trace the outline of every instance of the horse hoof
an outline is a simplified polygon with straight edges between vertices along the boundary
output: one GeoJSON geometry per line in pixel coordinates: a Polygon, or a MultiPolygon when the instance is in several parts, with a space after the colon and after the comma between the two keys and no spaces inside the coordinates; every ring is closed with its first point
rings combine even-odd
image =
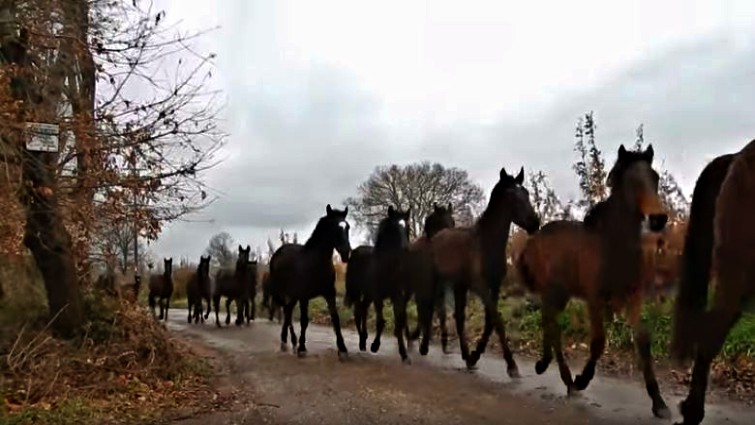
{"type": "Polygon", "coordinates": [[[517,367],[515,366],[511,368],[508,368],[507,370],[508,376],[513,379],[517,379],[521,378],[521,375],[517,367]]]}
{"type": "Polygon", "coordinates": [[[306,349],[299,349],[297,352],[297,356],[300,358],[302,358],[306,357],[307,353],[306,349]]]}
{"type": "Polygon", "coordinates": [[[679,411],[683,418],[683,422],[677,425],[696,425],[700,424],[703,420],[704,416],[704,409],[694,409],[688,399],[679,403],[679,411]]]}
{"type": "Polygon", "coordinates": [[[581,395],[581,391],[573,384],[567,386],[567,397],[577,397],[581,395]]]}
{"type": "Polygon", "coordinates": [[[425,345],[421,345],[419,351],[420,355],[425,356],[427,355],[429,351],[429,347],[425,345]]]}
{"type": "Polygon", "coordinates": [[[365,352],[367,350],[366,343],[360,342],[359,345],[359,349],[361,352],[365,352]]]}
{"type": "Polygon", "coordinates": [[[346,351],[339,351],[338,354],[338,358],[340,361],[344,361],[348,359],[348,352],[346,351]]]}
{"type": "Polygon", "coordinates": [[[370,350],[372,353],[376,353],[378,352],[380,347],[380,343],[375,343],[371,344],[370,350]]]}
{"type": "Polygon", "coordinates": [[[476,351],[471,353],[470,354],[467,360],[467,363],[473,365],[473,366],[476,365],[480,358],[480,354],[476,351]]]}
{"type": "Polygon", "coordinates": [[[466,366],[468,371],[473,371],[478,369],[477,364],[472,362],[468,360],[467,359],[466,366]]]}
{"type": "Polygon", "coordinates": [[[574,386],[578,391],[582,391],[586,389],[588,386],[590,382],[590,380],[583,377],[583,375],[577,375],[575,378],[574,382],[574,386]]]}
{"type": "Polygon", "coordinates": [[[550,363],[542,360],[538,360],[535,365],[535,370],[538,375],[540,375],[544,373],[548,368],[549,364],[550,363]]]}
{"type": "Polygon", "coordinates": [[[405,365],[411,365],[412,363],[411,358],[407,356],[408,357],[406,357],[402,359],[402,363],[405,365]]]}
{"type": "Polygon", "coordinates": [[[281,352],[287,352],[288,348],[287,343],[283,342],[280,344],[280,348],[281,352]]]}
{"type": "Polygon", "coordinates": [[[667,420],[671,419],[671,412],[669,408],[664,404],[659,407],[654,407],[652,410],[655,417],[662,419],[667,420]]]}

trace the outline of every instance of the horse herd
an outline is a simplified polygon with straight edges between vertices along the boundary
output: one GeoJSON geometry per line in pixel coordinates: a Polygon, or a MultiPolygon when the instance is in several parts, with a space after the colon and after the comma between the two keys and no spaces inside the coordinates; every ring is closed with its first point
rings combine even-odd
{"type": "MultiPolygon", "coordinates": [[[[448,287],[454,295],[454,317],[461,355],[468,368],[474,368],[484,352],[494,329],[498,336],[510,378],[520,376],[497,305],[507,268],[506,249],[512,224],[524,229],[530,237],[514,262],[525,288],[541,299],[542,329],[542,354],[535,367],[536,373],[544,374],[554,357],[568,393],[587,389],[605,347],[605,316],[623,312],[631,326],[654,416],[668,419],[671,414],[662,396],[653,369],[650,334],[639,318],[646,294],[641,243],[644,234],[663,232],[668,220],[658,193],[659,174],[653,169],[653,147],[631,152],[622,145],[607,177],[608,197],[591,208],[582,221],[556,220],[542,226],[523,184],[524,170],[513,176],[502,168],[484,212],[472,227],[455,227],[452,205],[437,205],[425,221],[423,235],[414,241],[409,241],[409,211],[390,206],[378,226],[374,246],[350,247],[348,211],[328,207],[305,244],[287,243],[274,252],[263,281],[263,303],[272,318],[275,311],[282,311],[281,349],[286,351],[289,340],[300,356],[305,354],[310,299],[324,297],[335,333],[339,359],[347,355],[336,304],[335,270],[332,259],[334,249],[347,264],[345,305],[353,309],[361,352],[367,350],[367,310],[374,305],[377,321],[371,352],[378,352],[385,323],[382,306],[387,299],[393,304],[394,331],[401,360],[410,362],[405,342],[421,338],[419,354],[428,354],[433,314],[440,320],[442,350],[447,353],[448,335],[446,325],[445,294],[448,287]],[[572,297],[587,302],[591,328],[590,355],[580,374],[573,377],[563,353],[560,327],[556,319],[572,297]],[[471,353],[465,337],[465,309],[469,292],[479,296],[485,311],[484,332],[471,353]],[[413,299],[417,306],[419,324],[413,332],[408,328],[406,306],[413,299]],[[291,320],[297,303],[300,310],[300,333],[297,339],[291,320]]],[[[694,357],[690,394],[679,406],[685,424],[699,424],[703,421],[705,396],[711,360],[718,354],[727,335],[755,293],[755,228],[749,222],[755,215],[755,139],[737,153],[720,156],[705,167],[695,185],[682,260],[675,311],[672,353],[680,362],[694,357]],[[706,311],[711,273],[716,283],[712,307],[706,311]]],[[[189,322],[205,321],[214,304],[217,324],[221,296],[226,296],[226,324],[230,323],[230,303],[237,301],[237,325],[253,320],[257,280],[257,262],[249,259],[250,249],[239,246],[235,270],[218,270],[212,286],[209,271],[210,257],[203,257],[187,286],[189,322]]],[[[171,288],[171,259],[165,259],[164,274],[150,278],[150,307],[160,306],[160,318],[167,318],[171,288]]]]}

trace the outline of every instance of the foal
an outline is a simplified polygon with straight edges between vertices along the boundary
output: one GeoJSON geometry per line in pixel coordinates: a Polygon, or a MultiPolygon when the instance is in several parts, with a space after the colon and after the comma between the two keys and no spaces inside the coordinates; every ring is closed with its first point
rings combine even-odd
{"type": "Polygon", "coordinates": [[[148,302],[154,316],[155,314],[155,308],[159,303],[159,320],[163,320],[167,321],[170,299],[174,290],[172,275],[172,258],[164,258],[164,270],[162,275],[150,275],[148,302]]]}
{"type": "Polygon", "coordinates": [[[470,355],[466,340],[464,327],[467,296],[470,290],[476,293],[482,300],[485,310],[486,329],[494,327],[499,337],[507,367],[507,371],[510,377],[518,377],[519,373],[507,340],[503,323],[497,308],[500,286],[506,272],[506,249],[512,222],[523,228],[529,233],[534,233],[539,227],[540,221],[530,202],[528,191],[523,187],[524,173],[523,167],[516,177],[509,175],[503,167],[499,175],[499,180],[493,189],[486,209],[473,227],[446,229],[439,232],[430,242],[433,255],[433,262],[438,278],[453,282],[455,305],[455,318],[462,358],[466,361],[468,369],[474,367],[484,349],[483,344],[478,344],[478,349],[470,355]]]}
{"type": "Polygon", "coordinates": [[[543,356],[536,364],[536,374],[544,373],[555,354],[561,377],[569,392],[585,390],[594,375],[596,364],[605,348],[604,315],[608,310],[614,312],[624,309],[628,320],[633,329],[648,394],[652,401],[652,413],[659,417],[669,417],[670,413],[660,393],[652,366],[649,332],[639,320],[646,284],[643,274],[642,232],[661,232],[666,225],[667,216],[663,211],[658,194],[658,173],[652,168],[653,150],[651,145],[643,152],[627,151],[622,144],[618,151],[618,157],[608,176],[609,197],[589,211],[583,222],[562,220],[549,223],[528,241],[517,261],[517,266],[525,286],[542,299],[543,356]],[[574,379],[562,353],[561,332],[557,319],[572,296],[587,301],[591,325],[590,357],[581,374],[574,379]]]}
{"type": "Polygon", "coordinates": [[[349,236],[350,225],[346,220],[348,207],[342,211],[336,210],[327,204],[326,215],[320,218],[311,236],[304,245],[293,243],[284,244],[276,250],[270,261],[269,289],[273,302],[284,306],[284,320],[281,331],[281,349],[285,352],[289,329],[291,329],[292,343],[296,346],[296,338],[293,333],[292,322],[293,307],[299,302],[300,312],[301,335],[299,339],[298,354],[302,357],[306,352],[306,330],[309,322],[308,309],[309,300],[319,296],[324,297],[328,307],[335,333],[339,359],[345,357],[348,352],[341,333],[340,320],[336,305],[335,270],[333,263],[333,249],[338,252],[343,262],[348,262],[351,250],[349,236]]]}
{"type": "Polygon", "coordinates": [[[209,315],[211,310],[210,277],[209,272],[211,256],[201,256],[199,264],[195,273],[190,278],[187,284],[188,314],[188,322],[191,323],[193,319],[195,323],[204,322],[209,315]],[[207,304],[207,313],[204,315],[202,303],[203,298],[207,304]]]}
{"type": "Polygon", "coordinates": [[[226,307],[227,315],[225,321],[226,325],[230,324],[231,317],[230,306],[233,301],[236,301],[237,313],[236,325],[240,326],[244,323],[245,305],[248,295],[248,280],[249,258],[251,249],[249,245],[244,249],[240,244],[238,247],[238,256],[234,270],[225,269],[221,269],[216,273],[215,284],[212,297],[215,311],[216,321],[216,326],[221,327],[219,319],[220,300],[224,295],[226,298],[226,307]]]}

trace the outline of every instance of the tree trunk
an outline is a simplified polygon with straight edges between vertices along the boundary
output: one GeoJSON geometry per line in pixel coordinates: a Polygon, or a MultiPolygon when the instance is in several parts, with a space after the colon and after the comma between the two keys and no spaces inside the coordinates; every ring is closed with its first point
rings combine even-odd
{"type": "MultiPolygon", "coordinates": [[[[57,335],[64,337],[73,336],[81,328],[83,321],[80,295],[72,250],[72,242],[62,218],[56,191],[56,179],[57,153],[26,151],[24,134],[19,134],[17,145],[20,153],[23,179],[19,197],[26,213],[26,220],[24,242],[34,258],[42,276],[48,299],[48,305],[52,321],[51,328],[57,335]]],[[[19,118],[18,122],[24,122],[27,116],[35,117],[44,116],[42,104],[43,99],[30,76],[31,70],[27,53],[28,33],[22,29],[20,35],[17,39],[6,38],[2,44],[3,60],[21,67],[22,72],[11,80],[11,91],[16,99],[22,102],[24,111],[19,118]]]]}

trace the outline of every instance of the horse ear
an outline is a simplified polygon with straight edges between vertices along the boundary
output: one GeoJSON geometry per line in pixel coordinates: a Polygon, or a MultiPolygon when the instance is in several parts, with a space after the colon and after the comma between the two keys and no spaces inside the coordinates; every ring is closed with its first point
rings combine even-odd
{"type": "Polygon", "coordinates": [[[326,210],[327,215],[331,215],[333,210],[332,209],[331,205],[327,203],[326,210]]]}
{"type": "Polygon", "coordinates": [[[452,213],[453,211],[453,204],[449,202],[448,204],[448,208],[447,208],[449,213],[452,213]]]}
{"type": "Polygon", "coordinates": [[[653,159],[654,155],[654,150],[652,144],[649,144],[644,153],[645,158],[652,164],[653,159]]]}
{"type": "Polygon", "coordinates": [[[433,204],[433,209],[437,211],[439,208],[438,204],[439,203],[435,202],[433,204]]]}
{"type": "Polygon", "coordinates": [[[387,212],[389,217],[392,217],[394,215],[395,211],[394,207],[391,205],[390,205],[387,212]]]}
{"type": "Polygon", "coordinates": [[[515,183],[518,185],[522,185],[524,180],[524,172],[523,167],[522,165],[518,174],[515,178],[515,183]]]}
{"type": "Polygon", "coordinates": [[[499,177],[502,181],[507,175],[508,177],[508,174],[505,169],[505,167],[502,167],[499,173],[499,177]]]}
{"type": "Polygon", "coordinates": [[[412,208],[410,206],[405,213],[405,218],[406,216],[407,220],[411,217],[411,212],[412,208]]]}
{"type": "Polygon", "coordinates": [[[344,209],[343,215],[344,219],[347,215],[348,213],[348,207],[347,205],[344,209]]]}
{"type": "Polygon", "coordinates": [[[618,151],[618,159],[621,159],[626,155],[627,151],[623,144],[621,144],[618,151]]]}
{"type": "Polygon", "coordinates": [[[250,245],[247,245],[246,250],[248,252],[250,252],[250,245]]]}

